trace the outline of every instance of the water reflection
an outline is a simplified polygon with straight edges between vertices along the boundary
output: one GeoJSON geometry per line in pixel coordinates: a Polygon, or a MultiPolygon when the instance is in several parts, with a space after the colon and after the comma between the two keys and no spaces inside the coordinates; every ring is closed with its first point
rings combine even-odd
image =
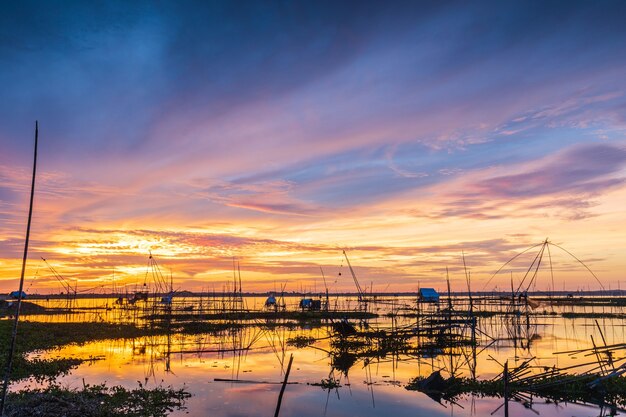
{"type": "MultiPolygon", "coordinates": [[[[99,361],[84,364],[61,381],[72,386],[105,382],[135,388],[138,380],[148,385],[186,385],[194,396],[188,402],[189,409],[178,414],[224,416],[272,414],[290,354],[295,358],[281,409],[281,416],[393,415],[504,415],[504,405],[500,399],[467,397],[452,402],[436,401],[422,393],[404,390],[404,386],[413,378],[439,371],[444,375],[489,379],[499,375],[506,361],[514,368],[527,361],[538,367],[565,367],[581,364],[581,358],[575,355],[553,355],[553,352],[586,349],[592,345],[592,339],[609,344],[625,341],[623,324],[620,318],[564,317],[562,313],[604,313],[621,314],[620,308],[603,306],[546,305],[545,311],[515,311],[501,300],[473,300],[474,318],[459,313],[466,307],[462,299],[454,300],[452,310],[429,304],[417,307],[414,298],[388,297],[369,301],[368,310],[379,315],[373,319],[348,321],[353,330],[341,329],[343,321],[337,318],[304,321],[291,318],[232,317],[214,321],[225,325],[213,331],[191,330],[184,323],[202,321],[203,314],[230,311],[233,299],[189,298],[172,301],[171,305],[149,305],[143,302],[121,306],[113,299],[77,299],[72,313],[27,316],[30,321],[101,321],[159,327],[159,332],[138,338],[100,341],[78,346],[67,346],[48,354],[52,356],[85,358],[102,357],[99,361]],[[493,314],[499,308],[508,314],[493,314]]],[[[509,415],[556,415],[571,416],[614,415],[615,409],[607,407],[547,403],[537,398],[519,398],[509,404],[509,415]]],[[[335,297],[329,304],[340,310],[357,309],[358,301],[352,298],[335,297]]],[[[246,308],[255,311],[264,309],[265,297],[245,299],[246,308]]],[[[38,300],[46,308],[64,308],[64,300],[38,300]]],[[[295,310],[300,300],[296,297],[285,297],[286,310],[295,310]]]]}

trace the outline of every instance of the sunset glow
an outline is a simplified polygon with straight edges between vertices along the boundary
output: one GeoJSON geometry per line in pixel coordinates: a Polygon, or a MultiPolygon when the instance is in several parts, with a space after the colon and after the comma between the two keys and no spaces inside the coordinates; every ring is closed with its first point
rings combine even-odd
{"type": "MultiPolygon", "coordinates": [[[[463,253],[475,290],[509,287],[511,272],[518,283],[535,254],[522,257],[484,288],[491,275],[515,254],[548,238],[586,263],[608,289],[621,287],[626,267],[626,29],[623,3],[619,12],[589,2],[566,8],[556,5],[501,2],[457,5],[453,12],[445,4],[412,2],[391,7],[379,2],[368,5],[351,2],[250,4],[244,10],[229,2],[209,5],[104,3],[94,9],[80,2],[63,5],[6,4],[0,18],[0,291],[17,289],[26,227],[35,119],[40,125],[39,166],[25,288],[32,293],[59,292],[59,283],[41,257],[70,282],[77,282],[79,290],[110,291],[144,283],[150,253],[180,291],[221,290],[232,283],[234,260],[240,267],[244,291],[314,291],[323,289],[322,268],[331,291],[355,291],[342,251],[346,250],[362,285],[373,291],[415,291],[421,284],[444,290],[447,267],[454,290],[466,291],[463,253]]],[[[547,270],[540,272],[535,289],[600,289],[590,273],[564,251],[551,253],[555,274],[554,285],[547,270]]]]}

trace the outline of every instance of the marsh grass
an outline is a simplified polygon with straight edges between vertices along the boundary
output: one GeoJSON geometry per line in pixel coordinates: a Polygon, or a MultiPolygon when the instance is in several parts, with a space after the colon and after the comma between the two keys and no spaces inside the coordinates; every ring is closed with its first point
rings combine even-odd
{"type": "MultiPolygon", "coordinates": [[[[83,344],[91,341],[118,338],[131,338],[144,335],[146,331],[130,325],[118,325],[103,323],[45,323],[24,321],[19,323],[16,347],[11,375],[11,380],[18,380],[31,377],[38,381],[47,380],[53,380],[55,377],[69,373],[72,369],[84,362],[98,359],[96,358],[81,359],[73,358],[59,358],[51,359],[29,358],[30,353],[46,351],[70,344],[83,344]]],[[[11,320],[0,320],[0,368],[3,372],[6,366],[6,361],[13,323],[11,320]]]]}
{"type": "Polygon", "coordinates": [[[171,411],[183,409],[185,401],[191,395],[183,389],[176,390],[169,387],[158,387],[148,390],[139,383],[139,388],[131,390],[118,386],[108,387],[103,384],[99,385],[84,385],[82,389],[72,389],[55,385],[51,385],[46,388],[24,390],[9,394],[6,417],[60,416],[69,417],[97,417],[120,416],[141,417],[146,416],[163,417],[168,415],[171,411]]]}

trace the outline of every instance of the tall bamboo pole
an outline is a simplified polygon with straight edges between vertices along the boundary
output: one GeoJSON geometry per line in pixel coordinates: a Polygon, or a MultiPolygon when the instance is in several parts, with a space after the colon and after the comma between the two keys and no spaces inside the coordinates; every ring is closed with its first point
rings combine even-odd
{"type": "Polygon", "coordinates": [[[3,383],[2,394],[0,401],[0,416],[4,416],[5,406],[15,347],[19,319],[22,301],[25,270],[28,253],[29,240],[33,207],[37,159],[38,135],[38,123],[36,120],[35,127],[35,136],[34,153],[33,170],[31,188],[29,210],[24,250],[23,255],[19,287],[17,304],[11,339],[7,360],[5,374],[3,383]]]}

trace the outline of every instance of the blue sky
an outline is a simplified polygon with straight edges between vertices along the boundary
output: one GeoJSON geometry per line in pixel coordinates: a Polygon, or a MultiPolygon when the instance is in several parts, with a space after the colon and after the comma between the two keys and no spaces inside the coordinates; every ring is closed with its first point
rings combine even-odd
{"type": "Polygon", "coordinates": [[[0,16],[0,147],[0,205],[2,262],[0,272],[11,286],[23,230],[34,119],[41,123],[41,173],[34,228],[34,253],[57,260],[69,273],[97,282],[111,267],[126,268],[126,282],[132,282],[149,247],[179,269],[181,281],[192,287],[220,284],[231,255],[247,259],[255,289],[277,280],[314,281],[319,264],[337,268],[339,248],[377,247],[379,252],[353,250],[364,276],[381,283],[392,278],[407,289],[421,281],[439,282],[444,264],[459,267],[454,250],[461,244],[470,255],[474,246],[476,275],[487,274],[516,251],[549,236],[597,264],[609,283],[619,280],[625,265],[618,255],[626,245],[618,224],[623,223],[626,105],[625,3],[621,2],[169,2],[109,2],[98,4],[59,1],[6,4],[0,16]],[[93,242],[125,248],[118,253],[105,252],[93,242]],[[218,251],[197,236],[225,241],[218,251]],[[296,268],[272,257],[280,254],[300,263],[296,268]],[[162,238],[182,234],[192,243],[162,238]],[[480,242],[506,241],[488,250],[480,242]]]}

